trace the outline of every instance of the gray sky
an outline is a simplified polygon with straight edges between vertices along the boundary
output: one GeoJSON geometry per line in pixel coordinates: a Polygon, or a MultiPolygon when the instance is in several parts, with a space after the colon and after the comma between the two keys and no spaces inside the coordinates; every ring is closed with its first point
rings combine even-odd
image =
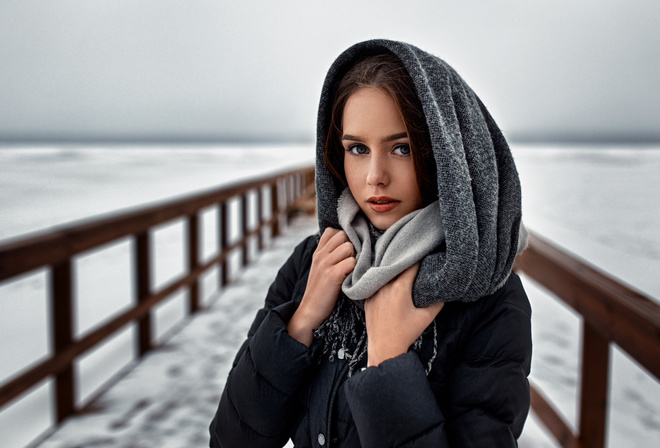
{"type": "Polygon", "coordinates": [[[482,99],[508,137],[579,139],[660,139],[660,3],[656,0],[611,0],[395,1],[233,0],[124,0],[106,1],[1,0],[0,11],[0,138],[240,139],[314,139],[317,103],[324,74],[338,53],[357,41],[380,37],[410,42],[445,59],[464,77],[482,99]]]}

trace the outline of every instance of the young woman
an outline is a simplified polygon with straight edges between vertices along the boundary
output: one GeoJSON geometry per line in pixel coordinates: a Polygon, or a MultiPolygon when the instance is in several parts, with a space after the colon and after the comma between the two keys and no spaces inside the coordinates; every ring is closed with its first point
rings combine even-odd
{"type": "Polygon", "coordinates": [[[518,277],[511,270],[515,256],[525,246],[526,234],[522,225],[520,185],[512,156],[504,138],[482,103],[462,79],[443,61],[408,44],[377,39],[351,46],[332,64],[323,88],[318,119],[316,179],[320,233],[304,240],[280,270],[234,362],[211,429],[211,447],[282,447],[291,437],[296,447],[515,447],[528,412],[530,396],[527,378],[531,360],[530,306],[518,277]]]}

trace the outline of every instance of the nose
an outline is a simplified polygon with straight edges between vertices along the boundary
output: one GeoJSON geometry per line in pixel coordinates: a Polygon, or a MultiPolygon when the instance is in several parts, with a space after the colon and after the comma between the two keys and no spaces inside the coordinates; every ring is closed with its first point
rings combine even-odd
{"type": "Polygon", "coordinates": [[[368,185],[375,186],[384,186],[388,184],[390,180],[387,167],[387,163],[385,159],[376,155],[374,155],[370,158],[367,176],[366,180],[368,185]]]}

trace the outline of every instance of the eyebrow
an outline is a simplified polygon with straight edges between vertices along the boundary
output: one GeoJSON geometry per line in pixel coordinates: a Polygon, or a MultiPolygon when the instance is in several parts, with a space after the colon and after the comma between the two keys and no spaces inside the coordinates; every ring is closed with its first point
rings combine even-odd
{"type": "MultiPolygon", "coordinates": [[[[394,134],[387,136],[382,139],[382,142],[388,142],[408,137],[408,133],[406,132],[402,132],[400,133],[394,134]]],[[[345,134],[342,136],[342,140],[359,141],[363,141],[362,137],[354,136],[349,134],[345,134]]]]}

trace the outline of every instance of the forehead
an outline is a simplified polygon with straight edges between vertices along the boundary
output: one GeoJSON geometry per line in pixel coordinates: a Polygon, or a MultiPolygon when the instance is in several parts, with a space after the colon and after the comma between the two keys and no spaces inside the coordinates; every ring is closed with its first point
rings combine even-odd
{"type": "Polygon", "coordinates": [[[342,121],[342,128],[344,133],[353,133],[358,131],[374,133],[385,132],[389,133],[405,131],[405,126],[400,112],[396,104],[390,94],[381,89],[373,87],[364,87],[355,91],[348,99],[345,106],[342,121]]]}

